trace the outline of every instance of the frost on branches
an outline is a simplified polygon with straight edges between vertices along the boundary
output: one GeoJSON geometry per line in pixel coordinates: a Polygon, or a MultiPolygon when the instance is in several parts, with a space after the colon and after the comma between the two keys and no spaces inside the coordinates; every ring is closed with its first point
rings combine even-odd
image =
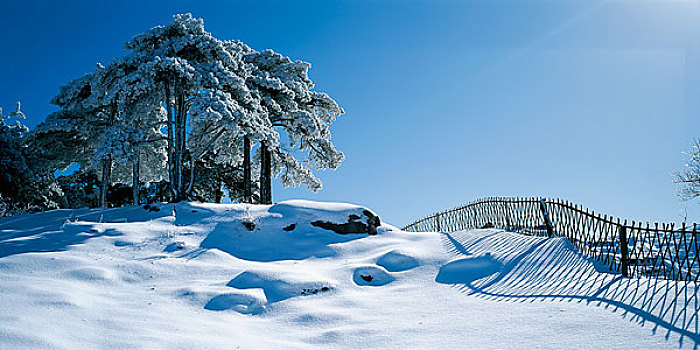
{"type": "Polygon", "coordinates": [[[678,191],[679,196],[687,200],[693,199],[700,196],[700,140],[695,140],[691,152],[688,153],[690,159],[686,164],[684,170],[673,174],[676,179],[675,182],[679,183],[683,186],[678,191]]]}
{"type": "Polygon", "coordinates": [[[26,212],[58,208],[53,199],[60,195],[60,191],[54,181],[50,181],[50,177],[33,171],[28,165],[25,138],[29,129],[19,121],[25,117],[20,108],[20,104],[18,101],[16,111],[4,115],[0,107],[0,217],[26,212]]]}
{"type": "Polygon", "coordinates": [[[314,85],[308,75],[310,64],[293,60],[271,50],[259,52],[239,41],[220,41],[204,29],[203,21],[186,14],[175,16],[170,24],[149,29],[125,44],[127,54],[67,84],[52,101],[62,109],[50,116],[29,137],[40,168],[61,169],[75,163],[99,175],[102,183],[100,205],[106,206],[108,187],[115,182],[132,184],[134,204],[139,202],[139,184],[166,180],[170,200],[204,199],[219,200],[224,186],[233,198],[271,203],[271,177],[278,177],[284,186],[306,186],[315,192],[323,186],[312,170],[337,168],[345,156],[333,146],[329,127],[343,111],[329,95],[314,91],[314,85]],[[259,183],[253,184],[253,177],[259,178],[259,183]]]}

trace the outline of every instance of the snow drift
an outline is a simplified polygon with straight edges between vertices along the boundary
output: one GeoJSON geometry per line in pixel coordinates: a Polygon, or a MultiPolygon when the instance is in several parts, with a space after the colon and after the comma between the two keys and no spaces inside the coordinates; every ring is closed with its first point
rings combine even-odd
{"type": "Polygon", "coordinates": [[[496,349],[519,348],[693,348],[699,343],[697,286],[667,281],[628,279],[598,271],[563,239],[534,238],[493,229],[443,233],[407,233],[379,221],[377,215],[368,208],[351,204],[290,201],[272,205],[178,203],[156,205],[157,210],[134,207],[100,210],[64,210],[0,219],[0,349],[64,349],[87,348],[137,349],[227,349],[231,348],[304,349],[316,347],[346,349],[371,348],[462,348],[496,349]]]}

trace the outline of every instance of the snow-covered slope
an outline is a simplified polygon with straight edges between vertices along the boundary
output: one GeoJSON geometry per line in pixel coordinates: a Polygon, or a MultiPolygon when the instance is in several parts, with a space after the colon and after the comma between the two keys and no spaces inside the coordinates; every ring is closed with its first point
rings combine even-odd
{"type": "Polygon", "coordinates": [[[565,240],[530,237],[497,230],[480,230],[450,233],[406,233],[383,223],[373,235],[365,233],[339,234],[310,223],[317,221],[336,223],[367,222],[374,213],[362,207],[348,204],[289,201],[270,206],[184,203],[102,210],[64,210],[0,219],[0,349],[188,349],[429,348],[475,349],[694,348],[699,344],[696,285],[654,280],[632,280],[596,271],[592,264],[573,250],[565,240]]]}

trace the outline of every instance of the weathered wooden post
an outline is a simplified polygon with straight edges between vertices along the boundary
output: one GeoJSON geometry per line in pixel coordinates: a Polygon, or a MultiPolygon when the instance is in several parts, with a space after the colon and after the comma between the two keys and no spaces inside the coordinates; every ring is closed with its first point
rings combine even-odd
{"type": "Polygon", "coordinates": [[[508,199],[504,199],[503,203],[505,220],[506,226],[506,230],[510,231],[511,229],[511,225],[509,212],[508,199]]]}
{"type": "Polygon", "coordinates": [[[439,212],[435,214],[436,224],[437,232],[441,232],[440,218],[440,214],[439,212]]]}
{"type": "MultiPolygon", "coordinates": [[[[625,225],[620,225],[618,231],[619,229],[619,240],[621,247],[621,272],[623,276],[629,276],[629,267],[628,246],[627,231],[625,225]]],[[[626,220],[625,223],[626,225],[626,220]]]]}
{"type": "Polygon", "coordinates": [[[540,201],[540,207],[542,214],[543,215],[546,227],[548,236],[550,239],[553,235],[553,228],[547,211],[546,206],[545,198],[541,198],[540,201]]]}

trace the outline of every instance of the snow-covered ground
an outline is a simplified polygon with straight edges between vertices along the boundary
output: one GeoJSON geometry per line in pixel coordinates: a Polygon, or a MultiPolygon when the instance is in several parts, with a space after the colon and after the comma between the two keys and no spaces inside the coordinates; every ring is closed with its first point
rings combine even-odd
{"type": "Polygon", "coordinates": [[[342,235],[308,224],[315,220],[343,223],[350,214],[362,215],[364,208],[350,205],[291,201],[272,206],[195,204],[160,204],[157,211],[134,207],[100,210],[64,210],[0,219],[0,350],[9,349],[363,349],[375,348],[452,349],[628,349],[697,348],[700,343],[697,290],[694,284],[635,279],[599,272],[563,239],[545,239],[496,230],[479,230],[450,233],[407,233],[383,224],[376,235],[360,234],[342,235]],[[252,232],[242,222],[253,223],[252,232]]]}

